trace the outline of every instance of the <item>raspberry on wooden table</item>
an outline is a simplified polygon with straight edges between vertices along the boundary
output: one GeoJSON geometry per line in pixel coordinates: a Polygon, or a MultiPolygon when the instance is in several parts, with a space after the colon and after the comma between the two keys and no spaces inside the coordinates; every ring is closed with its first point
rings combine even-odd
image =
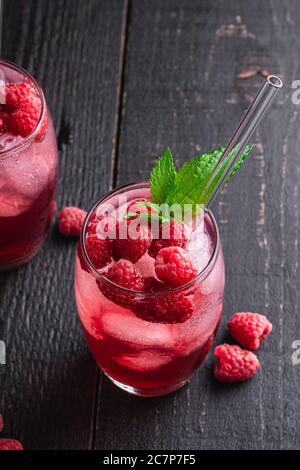
{"type": "Polygon", "coordinates": [[[22,445],[19,441],[12,439],[0,439],[0,451],[3,450],[9,450],[13,451],[18,450],[23,450],[23,446],[22,445]]]}
{"type": "Polygon", "coordinates": [[[58,222],[59,230],[63,235],[70,236],[80,236],[80,235],[84,220],[86,216],[87,212],[77,207],[71,206],[67,206],[60,211],[58,215],[58,222]]]}
{"type": "Polygon", "coordinates": [[[272,330],[272,324],[268,320],[266,316],[257,313],[247,312],[238,312],[233,315],[228,322],[228,328],[231,335],[240,345],[248,349],[254,350],[258,349],[261,343],[269,334],[272,330]]]}
{"type": "Polygon", "coordinates": [[[255,354],[249,351],[243,349],[238,346],[225,343],[216,347],[214,353],[216,361],[214,372],[216,379],[223,382],[237,382],[246,380],[255,375],[257,370],[260,366],[259,360],[255,354]]]}

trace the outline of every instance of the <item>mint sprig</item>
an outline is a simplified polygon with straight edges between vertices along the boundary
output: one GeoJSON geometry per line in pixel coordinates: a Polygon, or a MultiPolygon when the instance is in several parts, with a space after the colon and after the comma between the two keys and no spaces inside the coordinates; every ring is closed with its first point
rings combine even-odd
{"type": "Polygon", "coordinates": [[[150,177],[150,186],[153,202],[159,205],[167,201],[167,196],[174,190],[175,184],[176,175],[176,171],[172,155],[170,149],[166,148],[163,152],[153,169],[152,169],[150,177]]]}
{"type": "MultiPolygon", "coordinates": [[[[191,160],[184,163],[177,174],[170,148],[165,149],[151,172],[150,179],[150,185],[153,203],[140,201],[139,205],[147,205],[156,211],[158,210],[158,206],[164,203],[170,205],[176,204],[183,207],[186,204],[191,204],[195,214],[200,205],[205,205],[208,201],[226,166],[233,155],[237,148],[234,149],[221,166],[209,187],[204,190],[216,164],[220,159],[224,151],[224,146],[200,155],[191,160]]],[[[227,185],[232,177],[245,161],[253,148],[253,145],[247,145],[238,161],[231,170],[226,180],[227,185]]]]}

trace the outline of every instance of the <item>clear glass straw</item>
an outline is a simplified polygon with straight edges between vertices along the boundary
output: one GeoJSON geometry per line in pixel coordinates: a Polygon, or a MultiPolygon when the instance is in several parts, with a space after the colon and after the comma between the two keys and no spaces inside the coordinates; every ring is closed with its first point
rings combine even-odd
{"type": "Polygon", "coordinates": [[[245,148],[254,132],[269,108],[275,96],[280,88],[282,88],[282,82],[280,78],[274,75],[269,75],[257,94],[253,102],[247,111],[236,130],[230,139],[220,159],[217,163],[206,184],[202,194],[204,195],[210,186],[226,159],[229,158],[226,167],[222,172],[222,175],[213,190],[206,205],[207,208],[209,208],[216,196],[222,188],[225,182],[227,177],[234,165],[238,160],[245,148]],[[232,151],[232,156],[228,158],[230,155],[232,151]]]}

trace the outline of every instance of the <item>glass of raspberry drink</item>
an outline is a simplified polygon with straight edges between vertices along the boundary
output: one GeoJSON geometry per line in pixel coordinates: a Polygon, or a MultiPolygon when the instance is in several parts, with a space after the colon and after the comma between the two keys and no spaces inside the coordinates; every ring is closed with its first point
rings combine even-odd
{"type": "Polygon", "coordinates": [[[55,134],[51,118],[41,89],[34,79],[23,69],[11,63],[4,61],[0,61],[0,270],[7,270],[23,264],[31,259],[36,253],[42,244],[55,209],[55,193],[57,177],[57,147],[55,134]]]}
{"type": "Polygon", "coordinates": [[[89,347],[97,363],[103,371],[116,385],[130,393],[142,396],[157,396],[166,394],[183,386],[204,359],[212,344],[221,317],[224,285],[224,263],[217,225],[211,212],[205,211],[187,224],[171,219],[156,218],[152,213],[150,188],[147,182],[129,185],[114,191],[103,198],[90,211],[85,221],[78,249],[75,270],[75,295],[79,315],[89,347]],[[148,224],[153,215],[156,224],[148,224]],[[137,231],[131,230],[135,223],[137,231]]]}
{"type": "MultiPolygon", "coordinates": [[[[282,83],[278,77],[270,76],[264,84],[227,145],[202,154],[186,162],[177,171],[170,149],[166,148],[152,170],[149,182],[132,184],[111,192],[97,203],[88,214],[84,223],[77,254],[75,270],[75,296],[80,319],[91,351],[102,370],[116,385],[130,393],[142,396],[157,396],[166,394],[183,386],[204,359],[212,344],[221,318],[225,277],[223,255],[216,221],[208,208],[218,193],[247,159],[253,146],[248,144],[249,139],[264,115],[282,83]]],[[[255,361],[254,366],[255,371],[259,364],[255,361]]]]}

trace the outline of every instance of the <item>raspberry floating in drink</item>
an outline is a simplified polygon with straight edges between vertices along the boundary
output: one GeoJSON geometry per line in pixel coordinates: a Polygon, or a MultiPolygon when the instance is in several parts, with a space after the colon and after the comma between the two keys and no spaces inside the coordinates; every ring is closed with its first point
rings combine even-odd
{"type": "Polygon", "coordinates": [[[188,240],[185,231],[185,227],[183,223],[173,220],[163,223],[159,223],[159,236],[153,240],[149,249],[149,255],[155,258],[160,250],[167,247],[176,246],[183,248],[185,248],[187,244],[188,240]],[[167,236],[163,237],[165,233],[167,236]]]}
{"type": "Polygon", "coordinates": [[[171,246],[161,249],[158,253],[155,260],[155,270],[157,277],[168,285],[174,287],[178,287],[187,283],[197,276],[197,269],[193,264],[187,252],[183,248],[171,246]]]}
{"type": "Polygon", "coordinates": [[[127,259],[135,263],[147,252],[151,244],[152,240],[152,235],[151,231],[148,226],[143,224],[139,224],[135,227],[136,223],[136,219],[131,221],[122,221],[117,227],[118,232],[121,232],[123,226],[124,231],[128,231],[128,237],[123,239],[118,236],[113,242],[113,256],[114,260],[127,259]]]}

